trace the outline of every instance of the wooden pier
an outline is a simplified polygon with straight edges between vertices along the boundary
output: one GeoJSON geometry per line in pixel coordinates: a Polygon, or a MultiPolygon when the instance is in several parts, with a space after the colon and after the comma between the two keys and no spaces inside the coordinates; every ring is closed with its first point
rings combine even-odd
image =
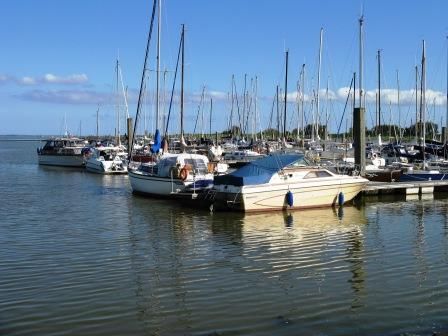
{"type": "Polygon", "coordinates": [[[435,192],[448,192],[448,180],[444,181],[433,181],[411,182],[369,182],[362,192],[362,195],[367,196],[375,195],[396,194],[412,195],[427,194],[431,194],[435,192]]]}

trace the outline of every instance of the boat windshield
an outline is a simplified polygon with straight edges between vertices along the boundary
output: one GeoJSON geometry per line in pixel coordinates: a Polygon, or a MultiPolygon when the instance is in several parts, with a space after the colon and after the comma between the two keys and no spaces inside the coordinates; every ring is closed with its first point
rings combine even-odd
{"type": "Polygon", "coordinates": [[[208,171],[207,164],[201,159],[186,159],[184,160],[186,165],[190,165],[193,169],[195,173],[200,174],[206,174],[208,171]]]}
{"type": "Polygon", "coordinates": [[[290,164],[289,167],[298,167],[309,166],[311,165],[309,161],[303,156],[296,161],[290,164]]]}

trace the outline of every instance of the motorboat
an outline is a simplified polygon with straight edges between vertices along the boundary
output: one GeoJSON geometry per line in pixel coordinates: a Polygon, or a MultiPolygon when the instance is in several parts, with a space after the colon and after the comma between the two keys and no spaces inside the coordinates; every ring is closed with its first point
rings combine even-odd
{"type": "Polygon", "coordinates": [[[74,137],[61,137],[59,138],[53,138],[47,139],[43,147],[37,148],[38,162],[41,165],[62,166],[73,167],[83,167],[85,164],[84,149],[86,144],[85,140],[74,137]]]}
{"type": "Polygon", "coordinates": [[[128,171],[132,192],[161,197],[169,197],[178,194],[196,194],[212,188],[214,175],[208,160],[207,156],[199,154],[181,153],[165,153],[154,163],[143,163],[134,168],[129,168],[128,171]]]}
{"type": "Polygon", "coordinates": [[[253,161],[229,174],[215,177],[213,191],[213,210],[232,210],[248,212],[293,209],[299,209],[340,205],[350,201],[364,188],[368,180],[360,176],[338,175],[325,168],[317,166],[312,166],[303,154],[295,153],[291,154],[273,154],[259,160],[253,161]]]}
{"type": "Polygon", "coordinates": [[[99,147],[92,147],[88,156],[86,160],[86,169],[91,172],[102,174],[127,174],[127,154],[121,147],[113,146],[101,146],[99,147]]]}

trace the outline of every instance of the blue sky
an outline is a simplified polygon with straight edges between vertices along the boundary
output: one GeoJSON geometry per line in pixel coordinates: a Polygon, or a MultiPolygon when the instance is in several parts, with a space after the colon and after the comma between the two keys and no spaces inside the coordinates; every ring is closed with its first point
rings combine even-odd
{"type": "MultiPolygon", "coordinates": [[[[257,104],[260,116],[256,128],[267,128],[270,122],[271,107],[277,85],[284,87],[285,48],[289,50],[288,113],[288,130],[297,127],[297,109],[294,96],[301,66],[305,63],[305,94],[308,98],[318,89],[316,84],[320,28],[324,29],[321,80],[321,115],[325,110],[329,115],[329,130],[335,132],[340,121],[348,87],[353,73],[358,71],[358,21],[363,7],[365,19],[364,89],[372,95],[367,102],[367,126],[372,127],[375,112],[374,91],[377,86],[377,50],[382,49],[382,119],[398,123],[398,113],[404,127],[415,121],[414,104],[415,68],[420,62],[423,39],[426,44],[427,68],[427,109],[429,117],[445,124],[447,44],[448,26],[446,19],[448,4],[445,0],[431,0],[423,2],[401,0],[341,1],[321,0],[311,1],[289,0],[270,1],[264,0],[162,0],[161,65],[167,71],[165,88],[168,96],[172,83],[181,26],[186,25],[185,106],[187,132],[209,128],[209,100],[213,98],[212,132],[226,129],[231,104],[228,95],[231,89],[231,78],[234,74],[237,90],[241,95],[246,73],[248,86],[257,78],[257,104]],[[397,72],[399,79],[401,103],[397,108],[397,72]],[[205,85],[205,104],[200,108],[200,95],[205,85]],[[200,117],[196,123],[198,109],[204,112],[203,127],[200,117]],[[328,83],[328,100],[325,92],[328,83]]],[[[65,120],[69,131],[74,134],[96,134],[96,112],[99,108],[101,134],[113,134],[116,127],[116,82],[115,65],[118,56],[121,66],[124,86],[128,88],[129,114],[134,118],[152,5],[150,0],[119,1],[115,0],[4,0],[0,14],[0,40],[2,44],[0,55],[0,134],[63,134],[65,120]]],[[[154,71],[148,71],[147,98],[144,105],[147,129],[151,132],[154,124],[154,71]]],[[[149,61],[149,70],[155,70],[155,40],[153,38],[149,61]]],[[[305,108],[307,121],[311,118],[312,105],[309,98],[305,108]]],[[[173,117],[170,127],[171,132],[179,131],[178,120],[173,117]]],[[[176,98],[173,113],[177,117],[179,109],[176,98]]],[[[138,128],[144,130],[143,117],[138,128]]]]}

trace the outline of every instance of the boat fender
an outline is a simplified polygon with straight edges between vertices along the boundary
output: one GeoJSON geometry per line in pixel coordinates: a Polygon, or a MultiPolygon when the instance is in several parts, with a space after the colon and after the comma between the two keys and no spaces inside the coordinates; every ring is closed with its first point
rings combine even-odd
{"type": "Polygon", "coordinates": [[[338,205],[341,206],[344,204],[344,196],[343,192],[340,192],[338,195],[338,205]]]}
{"type": "Polygon", "coordinates": [[[293,195],[291,191],[289,190],[286,195],[286,201],[288,205],[288,206],[292,207],[293,205],[293,195]]]}
{"type": "Polygon", "coordinates": [[[184,166],[180,171],[179,176],[181,180],[185,181],[188,175],[188,171],[184,166]]]}

